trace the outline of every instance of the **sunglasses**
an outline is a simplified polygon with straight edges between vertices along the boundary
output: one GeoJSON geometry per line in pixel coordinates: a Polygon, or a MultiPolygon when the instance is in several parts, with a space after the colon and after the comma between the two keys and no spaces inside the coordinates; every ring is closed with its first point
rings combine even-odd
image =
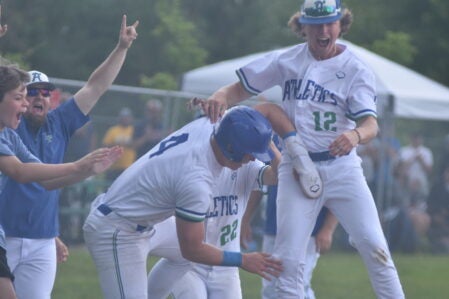
{"type": "Polygon", "coordinates": [[[36,88],[31,88],[27,89],[27,96],[32,96],[30,97],[38,96],[39,94],[44,97],[50,97],[51,95],[51,94],[50,90],[46,89],[36,88]]]}

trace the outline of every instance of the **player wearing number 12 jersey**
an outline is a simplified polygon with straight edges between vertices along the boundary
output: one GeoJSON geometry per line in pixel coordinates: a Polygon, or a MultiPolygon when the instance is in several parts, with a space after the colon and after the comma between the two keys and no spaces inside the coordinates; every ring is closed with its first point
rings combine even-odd
{"type": "Polygon", "coordinates": [[[179,246],[183,257],[191,261],[206,264],[239,267],[267,278],[271,275],[277,276],[282,269],[281,263],[266,254],[258,253],[241,253],[237,251],[222,250],[204,242],[204,221],[210,204],[217,179],[226,168],[236,170],[256,158],[266,160],[271,142],[272,127],[261,114],[252,108],[240,106],[230,109],[218,125],[212,126],[207,118],[195,120],[169,136],[134,163],[117,178],[106,193],[101,195],[94,201],[84,226],[85,241],[99,272],[101,286],[105,298],[147,298],[147,255],[153,247],[157,247],[154,226],[175,214],[177,235],[170,236],[179,240],[179,246]]]}
{"type": "Polygon", "coordinates": [[[285,146],[279,170],[279,179],[277,201],[277,233],[273,254],[283,261],[284,269],[275,284],[277,298],[288,299],[304,299],[304,271],[306,247],[320,209],[325,206],[333,213],[349,235],[367,267],[371,282],[377,298],[399,299],[405,296],[381,226],[374,200],[363,175],[360,160],[355,149],[359,143],[366,143],[376,136],[378,129],[376,109],[376,85],[374,73],[344,45],[338,41],[339,37],[348,31],[352,22],[352,13],[341,5],[340,0],[304,0],[300,11],[291,17],[289,24],[295,33],[307,41],[282,51],[276,51],[255,60],[237,70],[240,81],[221,88],[206,101],[200,103],[213,122],[227,106],[236,104],[252,95],[256,95],[274,86],[282,87],[282,107],[287,117],[272,115],[269,119],[276,131],[283,139],[285,146]],[[295,129],[291,131],[278,130],[278,125],[286,123],[294,125],[295,129]],[[298,185],[293,172],[299,175],[301,189],[298,185]],[[309,174],[310,181],[304,174],[309,174]]]}

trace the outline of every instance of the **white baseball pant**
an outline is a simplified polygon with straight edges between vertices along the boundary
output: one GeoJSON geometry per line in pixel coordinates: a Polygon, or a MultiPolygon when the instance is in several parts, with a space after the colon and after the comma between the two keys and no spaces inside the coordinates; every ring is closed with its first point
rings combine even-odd
{"type": "Polygon", "coordinates": [[[234,267],[225,268],[221,267],[220,268],[208,266],[197,266],[194,271],[189,271],[176,285],[173,289],[172,294],[175,299],[242,299],[242,293],[238,268],[234,267]]]}
{"type": "Polygon", "coordinates": [[[339,222],[353,240],[367,268],[373,288],[378,298],[383,299],[399,299],[404,298],[402,287],[385,239],[372,195],[364,178],[360,159],[354,153],[329,161],[315,162],[323,181],[324,187],[322,196],[315,200],[308,199],[303,194],[297,182],[292,174],[292,167],[288,155],[283,155],[283,160],[279,168],[279,184],[277,202],[277,234],[275,244],[274,255],[283,261],[284,270],[276,282],[277,297],[285,299],[296,298],[304,299],[304,287],[305,281],[304,272],[307,243],[303,240],[308,240],[314,226],[316,218],[324,203],[337,218],[339,222]]]}
{"type": "Polygon", "coordinates": [[[57,262],[56,253],[55,238],[43,239],[31,239],[6,237],[7,256],[8,264],[12,272],[15,276],[14,285],[18,299],[50,299],[56,275],[57,262]]]}
{"type": "MultiPolygon", "coordinates": [[[[320,256],[316,249],[315,237],[311,237],[308,242],[306,257],[306,261],[304,271],[304,285],[305,299],[315,299],[316,297],[311,285],[313,273],[317,263],[320,256]]],[[[276,299],[275,288],[275,280],[269,281],[265,279],[262,279],[262,299],[276,299]]],[[[275,235],[263,235],[262,251],[268,253],[272,253],[274,248],[275,235]]]]}
{"type": "MultiPolygon", "coordinates": [[[[156,225],[152,230],[136,231],[136,225],[117,215],[113,212],[105,216],[99,210],[94,210],[88,217],[83,228],[86,244],[94,260],[100,280],[103,296],[108,299],[129,298],[143,299],[152,298],[166,298],[170,292],[172,284],[171,279],[175,279],[176,275],[182,276],[191,266],[190,262],[182,258],[179,248],[173,217],[156,225]],[[147,264],[147,259],[149,255],[164,257],[176,262],[178,272],[171,273],[172,277],[168,279],[158,279],[157,285],[152,292],[148,295],[147,264]]],[[[150,281],[150,285],[154,285],[155,282],[150,281]]]]}

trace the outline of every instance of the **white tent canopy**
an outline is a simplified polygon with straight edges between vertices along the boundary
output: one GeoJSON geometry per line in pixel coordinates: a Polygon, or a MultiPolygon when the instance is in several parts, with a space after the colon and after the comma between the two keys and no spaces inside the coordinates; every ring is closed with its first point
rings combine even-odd
{"type": "MultiPolygon", "coordinates": [[[[373,70],[376,76],[378,96],[381,100],[391,98],[393,99],[392,110],[394,116],[404,118],[420,119],[441,120],[449,121],[449,88],[430,79],[416,72],[369,51],[344,40],[338,42],[344,44],[373,70]]],[[[256,58],[268,53],[263,52],[217,63],[192,70],[184,74],[181,90],[206,95],[210,95],[220,87],[234,82],[238,80],[235,71],[242,66],[256,58]]],[[[269,99],[277,102],[281,97],[281,91],[280,87],[276,87],[262,93],[269,99]]],[[[379,101],[381,104],[386,102],[379,101]]]]}

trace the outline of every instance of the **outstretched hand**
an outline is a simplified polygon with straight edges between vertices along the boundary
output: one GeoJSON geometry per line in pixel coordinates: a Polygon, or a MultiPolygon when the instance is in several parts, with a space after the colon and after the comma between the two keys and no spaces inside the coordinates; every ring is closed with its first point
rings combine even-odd
{"type": "Polygon", "coordinates": [[[1,20],[1,4],[0,7],[0,37],[2,37],[6,34],[7,30],[7,25],[5,24],[6,25],[2,25],[1,20]]]}
{"type": "Polygon", "coordinates": [[[242,255],[242,263],[241,268],[249,272],[260,275],[264,279],[271,281],[272,277],[278,277],[283,270],[282,264],[280,260],[274,258],[270,255],[266,253],[253,252],[251,253],[246,253],[242,255]]]}
{"type": "Polygon", "coordinates": [[[80,159],[74,162],[78,165],[78,168],[81,173],[91,175],[95,175],[105,171],[121,156],[123,152],[123,148],[119,146],[115,146],[110,148],[105,148],[107,147],[97,149],[86,155],[80,159]]]}
{"type": "Polygon", "coordinates": [[[139,21],[135,21],[133,25],[127,26],[127,16],[123,14],[122,20],[119,38],[119,46],[125,48],[129,48],[137,37],[138,35],[136,29],[139,23],[139,21]]]}
{"type": "Polygon", "coordinates": [[[98,161],[94,163],[92,168],[93,174],[98,174],[103,172],[106,170],[113,164],[118,160],[123,153],[123,148],[120,146],[115,146],[110,148],[109,152],[103,158],[98,161]]]}

